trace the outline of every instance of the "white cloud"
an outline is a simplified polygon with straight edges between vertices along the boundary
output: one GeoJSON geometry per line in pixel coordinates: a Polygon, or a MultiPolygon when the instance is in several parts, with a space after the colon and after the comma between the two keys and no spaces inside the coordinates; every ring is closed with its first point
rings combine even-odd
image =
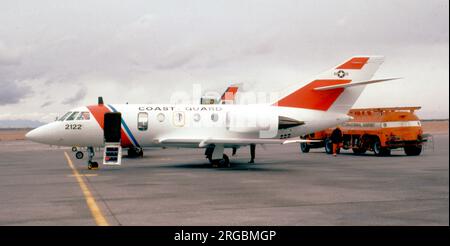
{"type": "Polygon", "coordinates": [[[129,2],[100,0],[73,3],[31,2],[24,4],[9,2],[0,9],[0,23],[9,23],[0,27],[0,112],[9,117],[37,117],[33,112],[39,111],[39,120],[54,118],[43,116],[65,112],[69,107],[62,102],[72,101],[72,105],[96,103],[96,97],[102,95],[108,102],[168,102],[173,91],[187,90],[189,94],[193,83],[200,83],[205,90],[221,90],[230,83],[243,82],[248,90],[272,92],[281,90],[290,84],[306,80],[355,54],[385,54],[388,60],[376,76],[403,76],[405,81],[369,87],[358,102],[358,106],[389,105],[423,105],[423,112],[448,118],[448,1],[403,1],[399,0],[379,1],[227,1],[135,1],[129,2]],[[379,101],[379,95],[386,100],[379,101]]]}

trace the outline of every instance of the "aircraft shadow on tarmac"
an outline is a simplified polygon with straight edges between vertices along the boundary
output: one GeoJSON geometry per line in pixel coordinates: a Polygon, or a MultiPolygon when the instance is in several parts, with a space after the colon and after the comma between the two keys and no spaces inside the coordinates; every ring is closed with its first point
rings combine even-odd
{"type": "Polygon", "coordinates": [[[161,163],[161,161],[157,161],[153,162],[150,157],[144,158],[148,160],[148,162],[126,167],[129,168],[144,169],[161,168],[185,169],[200,170],[225,171],[258,171],[262,172],[266,171],[271,172],[282,172],[287,170],[280,168],[274,167],[273,165],[269,167],[266,165],[277,164],[274,162],[270,162],[252,163],[252,164],[242,161],[235,160],[230,162],[230,167],[212,167],[212,165],[206,161],[202,161],[185,163],[161,163]]]}
{"type": "Polygon", "coordinates": [[[258,163],[253,163],[251,164],[243,162],[231,162],[229,167],[220,167],[214,168],[211,164],[207,163],[196,163],[176,164],[172,164],[160,166],[160,167],[167,168],[191,169],[208,169],[218,171],[244,171],[273,172],[278,172],[285,171],[287,170],[272,167],[268,168],[262,166],[267,166],[265,165],[269,163],[262,163],[258,165],[258,163]]]}
{"type": "MultiPolygon", "coordinates": [[[[214,168],[207,160],[203,161],[184,163],[167,163],[163,164],[160,162],[165,162],[165,159],[167,159],[167,155],[160,155],[151,153],[151,154],[136,158],[139,160],[145,159],[149,160],[145,164],[133,167],[138,168],[166,168],[189,169],[208,169],[220,171],[270,171],[274,172],[279,171],[287,171],[279,168],[274,168],[272,165],[270,168],[262,167],[268,164],[276,164],[276,162],[265,162],[247,163],[247,161],[241,160],[230,160],[230,167],[220,167],[214,168]]],[[[122,158],[130,160],[137,159],[134,157],[129,157],[125,154],[122,158]]]]}

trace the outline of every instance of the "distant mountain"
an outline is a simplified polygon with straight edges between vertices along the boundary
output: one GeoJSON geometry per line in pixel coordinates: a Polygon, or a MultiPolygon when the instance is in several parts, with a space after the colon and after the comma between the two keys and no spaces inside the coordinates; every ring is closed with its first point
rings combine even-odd
{"type": "Polygon", "coordinates": [[[45,123],[39,121],[33,120],[0,120],[0,128],[35,128],[44,125],[45,123]]]}

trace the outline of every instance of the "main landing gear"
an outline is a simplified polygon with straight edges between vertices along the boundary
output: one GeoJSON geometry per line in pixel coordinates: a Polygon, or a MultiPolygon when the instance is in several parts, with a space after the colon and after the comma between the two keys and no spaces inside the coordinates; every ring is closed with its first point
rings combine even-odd
{"type": "Polygon", "coordinates": [[[143,157],[143,149],[138,147],[131,147],[133,148],[129,148],[127,153],[129,158],[132,158],[143,157]]]}
{"type": "Polygon", "coordinates": [[[94,148],[92,147],[87,147],[88,157],[88,168],[89,170],[94,169],[98,169],[98,163],[93,161],[92,161],[94,156],[95,156],[94,148]]]}
{"type": "MultiPolygon", "coordinates": [[[[223,153],[224,149],[224,145],[211,145],[206,148],[205,153],[206,158],[207,158],[214,168],[215,167],[231,167],[230,163],[229,158],[226,154],[223,153]]],[[[256,146],[255,144],[250,144],[250,154],[251,158],[249,162],[247,163],[254,163],[255,158],[256,146]]],[[[237,152],[237,148],[235,147],[231,149],[233,157],[237,152]]]]}
{"type": "Polygon", "coordinates": [[[221,167],[228,167],[232,166],[230,164],[229,157],[225,154],[223,154],[223,158],[221,159],[214,159],[208,158],[210,162],[214,168],[221,167]]]}
{"type": "Polygon", "coordinates": [[[214,168],[221,167],[230,167],[230,163],[229,158],[226,154],[223,153],[224,148],[223,145],[215,146],[214,145],[206,148],[205,153],[206,157],[214,168]]]}
{"type": "Polygon", "coordinates": [[[254,163],[256,149],[256,145],[254,144],[250,144],[250,150],[251,160],[247,163],[254,163]]]}

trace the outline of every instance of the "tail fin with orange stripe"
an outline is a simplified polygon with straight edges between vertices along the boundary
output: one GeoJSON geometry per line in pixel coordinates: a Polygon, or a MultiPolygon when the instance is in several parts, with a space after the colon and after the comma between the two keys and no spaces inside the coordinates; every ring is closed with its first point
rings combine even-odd
{"type": "Polygon", "coordinates": [[[357,56],[351,58],[345,62],[328,71],[323,73],[312,81],[301,87],[289,92],[278,100],[274,105],[282,107],[289,107],[309,109],[327,111],[331,111],[339,113],[347,113],[356,101],[364,89],[366,84],[391,80],[393,79],[377,80],[370,80],[379,67],[384,62],[384,57],[378,56],[357,56]]]}

